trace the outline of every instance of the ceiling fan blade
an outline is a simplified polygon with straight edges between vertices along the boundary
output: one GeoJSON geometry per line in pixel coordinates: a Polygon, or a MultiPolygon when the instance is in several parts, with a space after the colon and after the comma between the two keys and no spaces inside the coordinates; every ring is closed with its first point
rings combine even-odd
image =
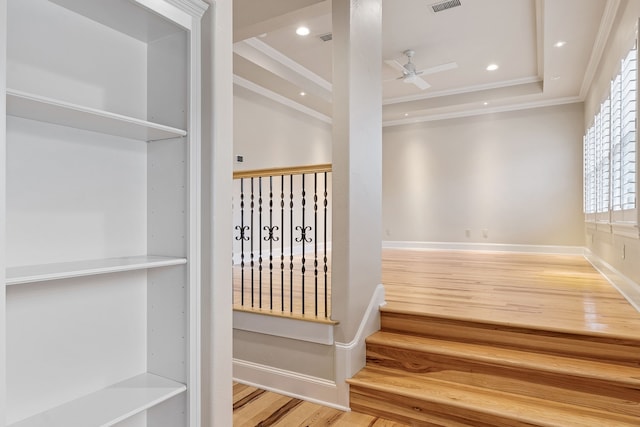
{"type": "Polygon", "coordinates": [[[395,60],[384,60],[385,63],[398,71],[403,72],[401,73],[406,74],[407,71],[403,65],[399,62],[395,60]]]}
{"type": "Polygon", "coordinates": [[[418,87],[419,89],[424,90],[430,87],[430,86],[426,81],[419,77],[415,76],[404,80],[406,81],[404,82],[412,83],[418,87]]]}
{"type": "Polygon", "coordinates": [[[455,62],[451,62],[420,70],[415,73],[418,74],[432,74],[457,68],[458,64],[455,62]]]}

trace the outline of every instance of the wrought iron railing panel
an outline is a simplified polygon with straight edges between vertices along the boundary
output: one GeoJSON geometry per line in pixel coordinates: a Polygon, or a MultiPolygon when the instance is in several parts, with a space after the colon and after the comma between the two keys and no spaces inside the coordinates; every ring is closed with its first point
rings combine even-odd
{"type": "Polygon", "coordinates": [[[320,165],[286,169],[270,169],[255,171],[234,172],[234,307],[269,311],[273,314],[296,315],[326,319],[330,318],[330,213],[331,165],[320,165]]]}

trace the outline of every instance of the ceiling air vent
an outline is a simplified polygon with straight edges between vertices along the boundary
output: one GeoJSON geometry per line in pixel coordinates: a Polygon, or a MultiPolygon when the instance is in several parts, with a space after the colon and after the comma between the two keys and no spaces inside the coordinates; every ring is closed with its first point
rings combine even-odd
{"type": "Polygon", "coordinates": [[[319,38],[324,42],[326,42],[332,40],[332,33],[328,33],[326,34],[320,35],[319,38]]]}
{"type": "Polygon", "coordinates": [[[445,0],[447,1],[442,1],[432,4],[431,6],[434,13],[441,12],[448,9],[459,6],[461,6],[461,4],[460,0],[445,0]]]}

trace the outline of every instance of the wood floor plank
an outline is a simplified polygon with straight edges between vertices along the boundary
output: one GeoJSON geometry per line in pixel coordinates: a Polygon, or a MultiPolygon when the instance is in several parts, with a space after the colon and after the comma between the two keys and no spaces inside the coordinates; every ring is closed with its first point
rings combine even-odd
{"type": "Polygon", "coordinates": [[[449,251],[385,249],[383,253],[383,268],[382,281],[385,286],[388,309],[413,313],[427,313],[455,318],[469,318],[515,325],[525,325],[561,331],[571,331],[587,334],[637,338],[640,327],[640,315],[609,282],[605,279],[581,256],[507,253],[472,251],[449,251]]]}
{"type": "MultiPolygon", "coordinates": [[[[394,427],[407,425],[461,427],[577,426],[621,427],[640,425],[637,406],[638,376],[626,369],[640,366],[640,313],[581,256],[501,253],[473,251],[445,251],[384,249],[382,276],[387,304],[383,309],[382,327],[392,331],[406,330],[415,335],[423,332],[425,325],[409,316],[416,314],[429,321],[428,328],[431,339],[469,340],[472,344],[501,347],[510,360],[494,370],[491,350],[475,349],[477,359],[459,358],[434,350],[426,366],[418,359],[406,371],[383,365],[397,363],[382,348],[372,350],[382,366],[368,367],[352,384],[352,412],[348,413],[245,387],[234,387],[234,426],[248,427],[273,425],[283,427],[332,425],[394,427]],[[538,362],[551,364],[548,369],[540,369],[545,380],[531,382],[519,369],[535,371],[538,362]],[[567,378],[580,376],[583,369],[594,383],[573,390],[567,378]],[[607,375],[622,385],[612,387],[608,395],[607,375]],[[543,354],[519,357],[516,349],[543,354]],[[620,366],[592,365],[593,359],[620,366]],[[556,402],[552,397],[563,392],[562,401],[556,402]],[[567,361],[556,357],[576,357],[576,361],[567,361]],[[396,388],[393,394],[386,394],[389,387],[396,388]],[[467,322],[477,325],[469,328],[467,322]],[[508,369],[508,375],[499,369],[508,369]]],[[[245,286],[244,299],[266,297],[265,290],[251,294],[245,286]]],[[[300,309],[302,289],[294,289],[294,308],[300,309]]],[[[241,288],[235,280],[234,303],[242,296],[241,288]]],[[[307,294],[314,287],[305,287],[305,305],[314,299],[307,294]]],[[[285,289],[285,309],[288,303],[289,291],[285,289]]]]}
{"type": "Polygon", "coordinates": [[[234,424],[240,426],[259,426],[261,422],[263,422],[268,419],[276,412],[280,410],[292,398],[272,393],[263,392],[260,396],[250,401],[250,402],[235,410],[233,415],[234,419],[234,424]]]}
{"type": "Polygon", "coordinates": [[[317,427],[330,425],[340,427],[368,426],[373,427],[407,427],[407,425],[386,419],[355,412],[347,412],[336,409],[258,389],[238,383],[234,383],[234,405],[233,426],[238,427],[317,427]]]}
{"type": "Polygon", "coordinates": [[[498,391],[426,377],[420,374],[402,373],[397,370],[379,367],[367,366],[364,370],[360,371],[355,378],[349,381],[355,391],[352,395],[352,404],[358,401],[358,394],[370,399],[383,409],[386,405],[390,412],[404,406],[408,409],[415,407],[424,419],[428,420],[432,413],[453,411],[461,417],[490,425],[524,425],[576,427],[594,426],[621,427],[637,427],[638,418],[589,408],[578,408],[574,406],[526,396],[518,396],[498,391]]]}

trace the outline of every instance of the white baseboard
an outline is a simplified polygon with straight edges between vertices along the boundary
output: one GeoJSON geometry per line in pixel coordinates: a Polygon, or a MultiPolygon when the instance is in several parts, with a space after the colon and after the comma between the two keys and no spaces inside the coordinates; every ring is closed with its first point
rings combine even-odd
{"type": "Polygon", "coordinates": [[[384,303],[385,294],[383,285],[378,285],[373,293],[360,325],[353,340],[348,343],[335,343],[335,381],[328,380],[238,359],[233,360],[233,375],[235,381],[245,384],[342,410],[349,410],[349,387],[345,381],[365,366],[366,360],[366,349],[365,339],[380,329],[380,318],[379,309],[384,303]]]}
{"type": "Polygon", "coordinates": [[[237,359],[233,359],[233,373],[234,381],[281,394],[346,411],[350,409],[347,406],[338,405],[338,387],[335,382],[320,378],[297,373],[237,359]]]}
{"type": "Polygon", "coordinates": [[[383,248],[396,249],[414,249],[437,250],[456,250],[506,252],[554,254],[579,255],[584,255],[584,247],[580,246],[539,245],[504,244],[494,243],[478,243],[456,242],[430,242],[408,241],[383,241],[383,248]]]}
{"type": "Polygon", "coordinates": [[[337,395],[339,404],[346,407],[349,407],[349,388],[346,379],[350,378],[366,365],[366,338],[380,329],[380,307],[385,304],[385,290],[383,285],[379,284],[374,291],[355,336],[351,342],[347,343],[335,342],[335,358],[336,374],[335,374],[338,391],[337,395]]]}
{"type": "Polygon", "coordinates": [[[627,300],[636,310],[640,312],[640,285],[634,282],[609,264],[601,258],[591,252],[590,250],[586,249],[584,256],[627,300]]]}

